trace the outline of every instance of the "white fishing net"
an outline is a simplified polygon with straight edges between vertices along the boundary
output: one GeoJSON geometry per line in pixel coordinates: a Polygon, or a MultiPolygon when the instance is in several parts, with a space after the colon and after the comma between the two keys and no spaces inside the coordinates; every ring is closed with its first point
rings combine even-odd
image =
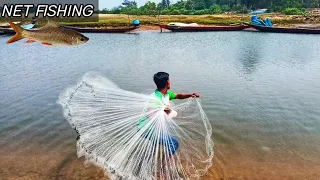
{"type": "Polygon", "coordinates": [[[137,179],[141,180],[154,179],[164,179],[168,180],[177,179],[198,179],[207,173],[208,169],[212,164],[213,154],[213,142],[211,138],[212,130],[210,123],[200,104],[200,100],[191,98],[186,101],[175,101],[175,105],[171,104],[171,113],[165,112],[165,107],[159,99],[154,96],[141,94],[120,89],[119,87],[104,77],[90,73],[85,75],[78,84],[65,90],[60,96],[58,102],[62,105],[63,109],[64,115],[71,125],[77,130],[79,137],[77,144],[78,157],[85,156],[88,162],[103,168],[112,179],[137,179]],[[177,113],[176,117],[172,116],[175,110],[177,113]]]}

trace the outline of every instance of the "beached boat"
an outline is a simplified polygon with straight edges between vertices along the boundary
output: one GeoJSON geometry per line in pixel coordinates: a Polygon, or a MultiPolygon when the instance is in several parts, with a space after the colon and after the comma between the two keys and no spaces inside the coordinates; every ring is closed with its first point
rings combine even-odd
{"type": "MultiPolygon", "coordinates": [[[[11,28],[10,24],[8,23],[2,23],[4,24],[0,24],[0,28],[11,28]]],[[[20,20],[19,22],[13,22],[14,24],[21,25],[21,24],[20,20]]]]}
{"type": "Polygon", "coordinates": [[[288,33],[305,34],[320,34],[320,29],[297,28],[292,28],[274,27],[261,26],[250,24],[251,23],[246,23],[248,26],[253,28],[259,31],[264,32],[282,33],[288,33]]]}
{"type": "Polygon", "coordinates": [[[192,32],[209,31],[239,31],[249,27],[245,25],[239,25],[221,26],[211,26],[199,25],[195,23],[190,24],[178,23],[170,23],[166,25],[164,24],[153,24],[158,26],[161,28],[170,30],[176,32],[192,32]]]}
{"type": "MultiPolygon", "coordinates": [[[[91,28],[81,28],[66,26],[60,25],[66,28],[74,30],[81,33],[124,33],[129,32],[133,30],[138,28],[139,27],[122,28],[113,29],[91,28]]],[[[0,35],[14,35],[15,33],[15,31],[11,28],[0,28],[0,35]]],[[[27,29],[26,27],[25,29],[27,29]]]]}
{"type": "Polygon", "coordinates": [[[105,28],[81,28],[69,26],[61,25],[63,27],[71,29],[81,33],[124,33],[129,32],[138,28],[140,27],[134,26],[126,28],[107,28],[109,29],[105,28]]]}
{"type": "MultiPolygon", "coordinates": [[[[0,27],[0,35],[14,35],[15,33],[15,31],[11,28],[4,28],[0,27]]],[[[21,26],[23,28],[29,30],[29,29],[33,29],[35,26],[35,24],[29,24],[21,26]]]]}
{"type": "Polygon", "coordinates": [[[9,28],[1,28],[0,26],[0,35],[10,35],[15,34],[15,31],[13,29],[9,28]]]}

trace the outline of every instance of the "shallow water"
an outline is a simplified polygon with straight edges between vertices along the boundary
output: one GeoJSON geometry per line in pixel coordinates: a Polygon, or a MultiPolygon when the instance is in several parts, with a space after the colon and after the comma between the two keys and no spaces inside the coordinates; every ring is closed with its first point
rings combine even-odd
{"type": "Polygon", "coordinates": [[[173,92],[200,92],[203,107],[213,125],[213,137],[215,144],[215,155],[214,164],[209,173],[204,179],[318,179],[320,175],[320,61],[320,36],[314,35],[275,34],[244,32],[172,33],[142,32],[137,34],[86,34],[90,39],[86,45],[74,47],[48,47],[37,43],[27,44],[20,42],[6,45],[7,37],[0,37],[0,128],[0,179],[100,179],[104,177],[102,171],[92,166],[86,168],[83,163],[83,159],[76,159],[75,138],[76,134],[63,117],[61,108],[56,102],[61,91],[78,80],[88,71],[98,72],[119,84],[121,88],[133,91],[140,92],[155,88],[151,77],[155,72],[164,71],[170,73],[173,92]]]}

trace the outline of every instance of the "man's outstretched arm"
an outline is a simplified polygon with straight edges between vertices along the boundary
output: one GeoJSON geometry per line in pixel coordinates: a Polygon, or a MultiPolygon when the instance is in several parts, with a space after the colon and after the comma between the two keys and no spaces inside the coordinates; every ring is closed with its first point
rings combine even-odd
{"type": "Polygon", "coordinates": [[[201,96],[197,93],[189,94],[179,93],[177,94],[176,95],[175,99],[186,99],[191,97],[198,98],[201,96]]]}

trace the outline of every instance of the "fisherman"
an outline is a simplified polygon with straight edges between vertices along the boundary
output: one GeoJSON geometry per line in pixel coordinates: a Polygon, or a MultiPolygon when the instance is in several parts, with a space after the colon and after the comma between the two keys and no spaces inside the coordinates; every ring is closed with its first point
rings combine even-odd
{"type": "MultiPolygon", "coordinates": [[[[176,99],[180,99],[180,100],[189,98],[191,97],[198,98],[201,96],[197,93],[190,94],[180,93],[173,93],[173,92],[169,90],[171,86],[170,80],[169,78],[169,74],[165,72],[159,72],[154,75],[153,79],[155,84],[156,84],[157,88],[152,94],[152,96],[154,96],[162,102],[165,107],[164,111],[165,111],[168,116],[172,119],[176,117],[177,116],[177,112],[172,109],[170,105],[170,101],[176,99]]],[[[177,140],[173,137],[169,136],[164,137],[169,139],[167,140],[163,138],[160,138],[160,144],[164,146],[168,143],[169,153],[170,156],[174,154],[178,150],[179,144],[177,140]]],[[[148,119],[146,116],[145,118],[141,118],[138,122],[138,128],[139,130],[145,125],[148,123],[148,119]]]]}
{"type": "Polygon", "coordinates": [[[169,78],[169,74],[165,72],[159,72],[155,74],[153,79],[157,87],[158,88],[154,91],[153,96],[157,97],[165,106],[165,111],[171,118],[175,118],[177,114],[174,110],[172,110],[170,105],[170,101],[174,99],[186,99],[192,97],[199,97],[199,95],[198,93],[188,94],[180,94],[182,93],[176,94],[169,90],[171,86],[170,80],[169,78]]]}

